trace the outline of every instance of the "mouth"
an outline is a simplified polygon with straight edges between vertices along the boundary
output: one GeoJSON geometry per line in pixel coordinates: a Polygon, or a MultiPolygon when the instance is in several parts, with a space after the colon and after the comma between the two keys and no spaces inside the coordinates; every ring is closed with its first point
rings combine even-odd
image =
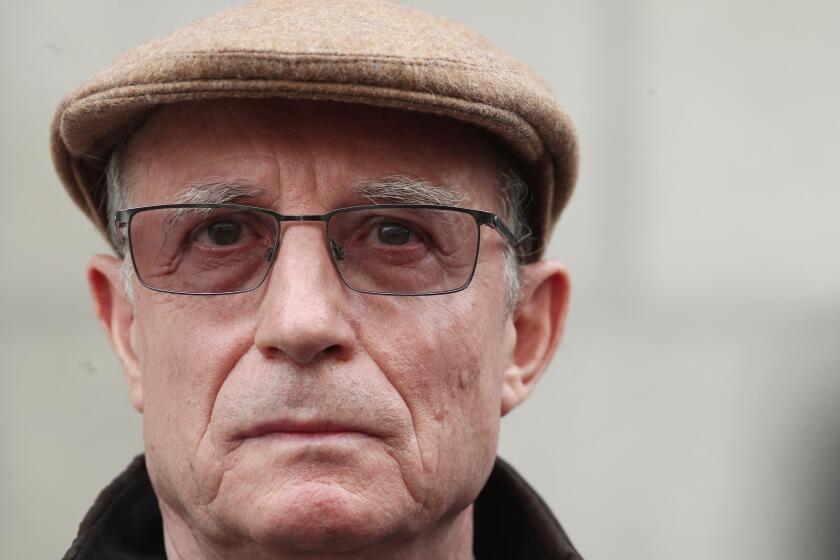
{"type": "Polygon", "coordinates": [[[255,425],[241,433],[241,439],[282,439],[308,441],[354,438],[365,438],[373,435],[364,427],[326,421],[310,421],[306,422],[294,421],[275,421],[255,425]]]}

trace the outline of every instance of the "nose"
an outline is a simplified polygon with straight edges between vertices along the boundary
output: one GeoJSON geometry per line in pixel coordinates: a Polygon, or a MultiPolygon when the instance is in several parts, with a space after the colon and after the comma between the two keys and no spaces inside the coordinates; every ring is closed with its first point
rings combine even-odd
{"type": "Polygon", "coordinates": [[[281,242],[272,271],[261,289],[265,290],[259,309],[255,335],[255,343],[260,352],[269,359],[288,359],[299,365],[308,365],[322,359],[348,360],[353,354],[355,332],[347,319],[348,307],[347,289],[338,277],[326,251],[323,225],[319,223],[284,224],[281,242]]]}

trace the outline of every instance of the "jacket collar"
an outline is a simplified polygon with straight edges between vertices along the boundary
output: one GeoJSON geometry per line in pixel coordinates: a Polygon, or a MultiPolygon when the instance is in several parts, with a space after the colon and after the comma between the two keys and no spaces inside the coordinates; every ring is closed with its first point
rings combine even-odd
{"type": "MultiPolygon", "coordinates": [[[[474,548],[476,560],[577,560],[581,559],[559,524],[543,501],[512,467],[498,458],[490,477],[476,501],[474,513],[474,548]]],[[[79,533],[63,560],[165,560],[161,514],[146,470],[144,458],[142,454],[134,459],[127,469],[102,491],[80,525],[79,533]]]]}

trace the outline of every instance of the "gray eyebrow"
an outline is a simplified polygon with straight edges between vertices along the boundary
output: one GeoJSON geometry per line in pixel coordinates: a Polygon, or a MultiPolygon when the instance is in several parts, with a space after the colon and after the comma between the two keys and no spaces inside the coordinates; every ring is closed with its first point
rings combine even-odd
{"type": "MultiPolygon", "coordinates": [[[[242,182],[209,178],[193,183],[178,192],[175,197],[175,204],[226,204],[235,202],[243,198],[256,196],[265,193],[264,189],[242,182]]],[[[166,231],[170,231],[189,214],[199,213],[199,215],[207,215],[211,213],[210,209],[179,208],[172,211],[167,217],[163,225],[166,231]]]]}
{"type": "Polygon", "coordinates": [[[460,204],[467,200],[467,195],[452,187],[446,186],[437,186],[427,181],[412,177],[401,175],[391,175],[380,178],[361,182],[354,186],[353,190],[359,197],[367,199],[372,203],[425,204],[455,206],[460,204]]]}
{"type": "MultiPolygon", "coordinates": [[[[394,174],[375,179],[363,181],[353,186],[351,190],[357,196],[373,203],[424,204],[456,206],[469,199],[467,195],[453,187],[432,184],[431,182],[408,176],[394,174]]],[[[189,185],[176,194],[175,201],[182,204],[224,204],[231,203],[243,198],[260,196],[266,190],[244,182],[213,179],[207,179],[189,185]]]]}
{"type": "Polygon", "coordinates": [[[177,193],[175,199],[176,203],[189,204],[225,204],[234,202],[242,198],[253,197],[264,194],[265,190],[244,182],[215,179],[211,178],[196,182],[189,185],[177,193]]]}

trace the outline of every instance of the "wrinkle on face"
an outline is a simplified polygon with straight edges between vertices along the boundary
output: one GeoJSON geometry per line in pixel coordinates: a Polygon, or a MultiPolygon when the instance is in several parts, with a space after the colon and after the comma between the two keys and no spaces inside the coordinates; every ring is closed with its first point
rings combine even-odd
{"type": "MultiPolygon", "coordinates": [[[[420,444],[415,417],[412,406],[400,391],[396,389],[395,393],[399,396],[408,414],[413,437],[411,439],[414,448],[420,461],[424,471],[429,471],[425,455],[422,450],[420,444]]],[[[396,465],[402,478],[403,484],[411,497],[422,509],[426,509],[427,492],[421,492],[420,489],[416,489],[414,483],[408,479],[400,461],[396,461],[396,465]]]]}
{"type": "MultiPolygon", "coordinates": [[[[475,478],[492,467],[496,433],[500,371],[501,321],[490,320],[504,312],[504,281],[479,274],[467,290],[444,296],[392,298],[351,292],[343,286],[331,264],[324,268],[325,246],[305,238],[315,232],[296,229],[280,250],[295,252],[297,266],[318,266],[334,278],[300,275],[295,286],[280,280],[293,269],[273,269],[261,288],[248,294],[207,298],[158,295],[140,298],[139,328],[143,330],[145,374],[150,376],[149,411],[165,413],[173,423],[168,432],[157,422],[150,422],[147,444],[156,488],[202,531],[230,544],[245,534],[269,540],[283,534],[311,535],[311,545],[329,545],[345,522],[356,524],[351,532],[362,543],[378,530],[403,535],[415,534],[467,507],[483,482],[475,478]],[[364,453],[348,448],[286,447],[240,436],[241,427],[275,414],[305,416],[340,412],[377,425],[380,438],[359,441],[364,453]],[[295,363],[281,350],[266,353],[256,347],[257,317],[266,317],[265,328],[277,328],[284,314],[305,308],[302,298],[316,297],[315,290],[342,290],[323,295],[334,308],[311,329],[312,337],[336,324],[354,333],[341,343],[351,347],[342,361],[325,352],[307,364],[295,363]],[[307,532],[307,516],[318,518],[323,530],[307,532]],[[293,505],[297,516],[281,517],[293,505]],[[183,472],[188,471],[190,484],[183,484],[183,472]]],[[[483,191],[496,170],[474,171],[483,145],[468,132],[442,120],[371,109],[326,108],[313,111],[309,105],[240,103],[192,105],[194,113],[177,108],[157,114],[162,119],[147,134],[145,184],[167,186],[138,196],[146,202],[164,202],[184,184],[204,177],[237,178],[267,192],[260,199],[280,213],[323,213],[353,198],[352,186],[394,174],[417,177],[431,185],[459,185],[476,208],[494,211],[495,193],[483,191]],[[412,129],[402,137],[388,131],[412,129]],[[186,133],[197,126],[202,135],[186,133]],[[292,141],[282,131],[290,128],[292,141]]],[[[501,260],[480,257],[481,263],[501,269],[501,260]]]]}
{"type": "MultiPolygon", "coordinates": [[[[439,480],[444,477],[442,463],[441,442],[449,435],[457,433],[459,418],[447,413],[450,409],[459,410],[458,401],[463,398],[464,389],[471,387],[472,383],[462,386],[462,380],[465,373],[472,380],[477,379],[480,355],[473,355],[459,359],[454,363],[433,363],[437,370],[419,373],[411,384],[395,379],[393,383],[406,407],[412,414],[415,449],[429,480],[439,480]],[[431,412],[421,416],[424,426],[418,428],[418,414],[414,412],[414,403],[417,394],[427,394],[430,386],[438,386],[445,390],[435,394],[431,412]]],[[[416,298],[397,299],[396,302],[410,301],[420,309],[427,307],[419,314],[436,317],[433,328],[422,331],[433,335],[420,339],[420,333],[414,332],[407,340],[393,340],[392,348],[412,348],[412,352],[405,354],[401,352],[399,359],[389,355],[383,357],[392,365],[399,360],[406,362],[406,368],[417,361],[418,356],[434,354],[436,341],[442,332],[444,336],[467,332],[472,339],[472,330],[464,330],[464,321],[448,319],[442,317],[470,317],[470,302],[463,307],[459,305],[448,305],[458,312],[447,314],[436,308],[443,300],[416,298]]],[[[430,488],[425,488],[421,498],[415,490],[414,497],[427,510],[431,509],[430,501],[441,500],[430,496],[430,488]]],[[[411,488],[417,484],[404,476],[405,487],[411,488]]],[[[475,344],[463,344],[467,349],[475,344]]],[[[465,303],[470,298],[464,298],[465,303]]]]}

